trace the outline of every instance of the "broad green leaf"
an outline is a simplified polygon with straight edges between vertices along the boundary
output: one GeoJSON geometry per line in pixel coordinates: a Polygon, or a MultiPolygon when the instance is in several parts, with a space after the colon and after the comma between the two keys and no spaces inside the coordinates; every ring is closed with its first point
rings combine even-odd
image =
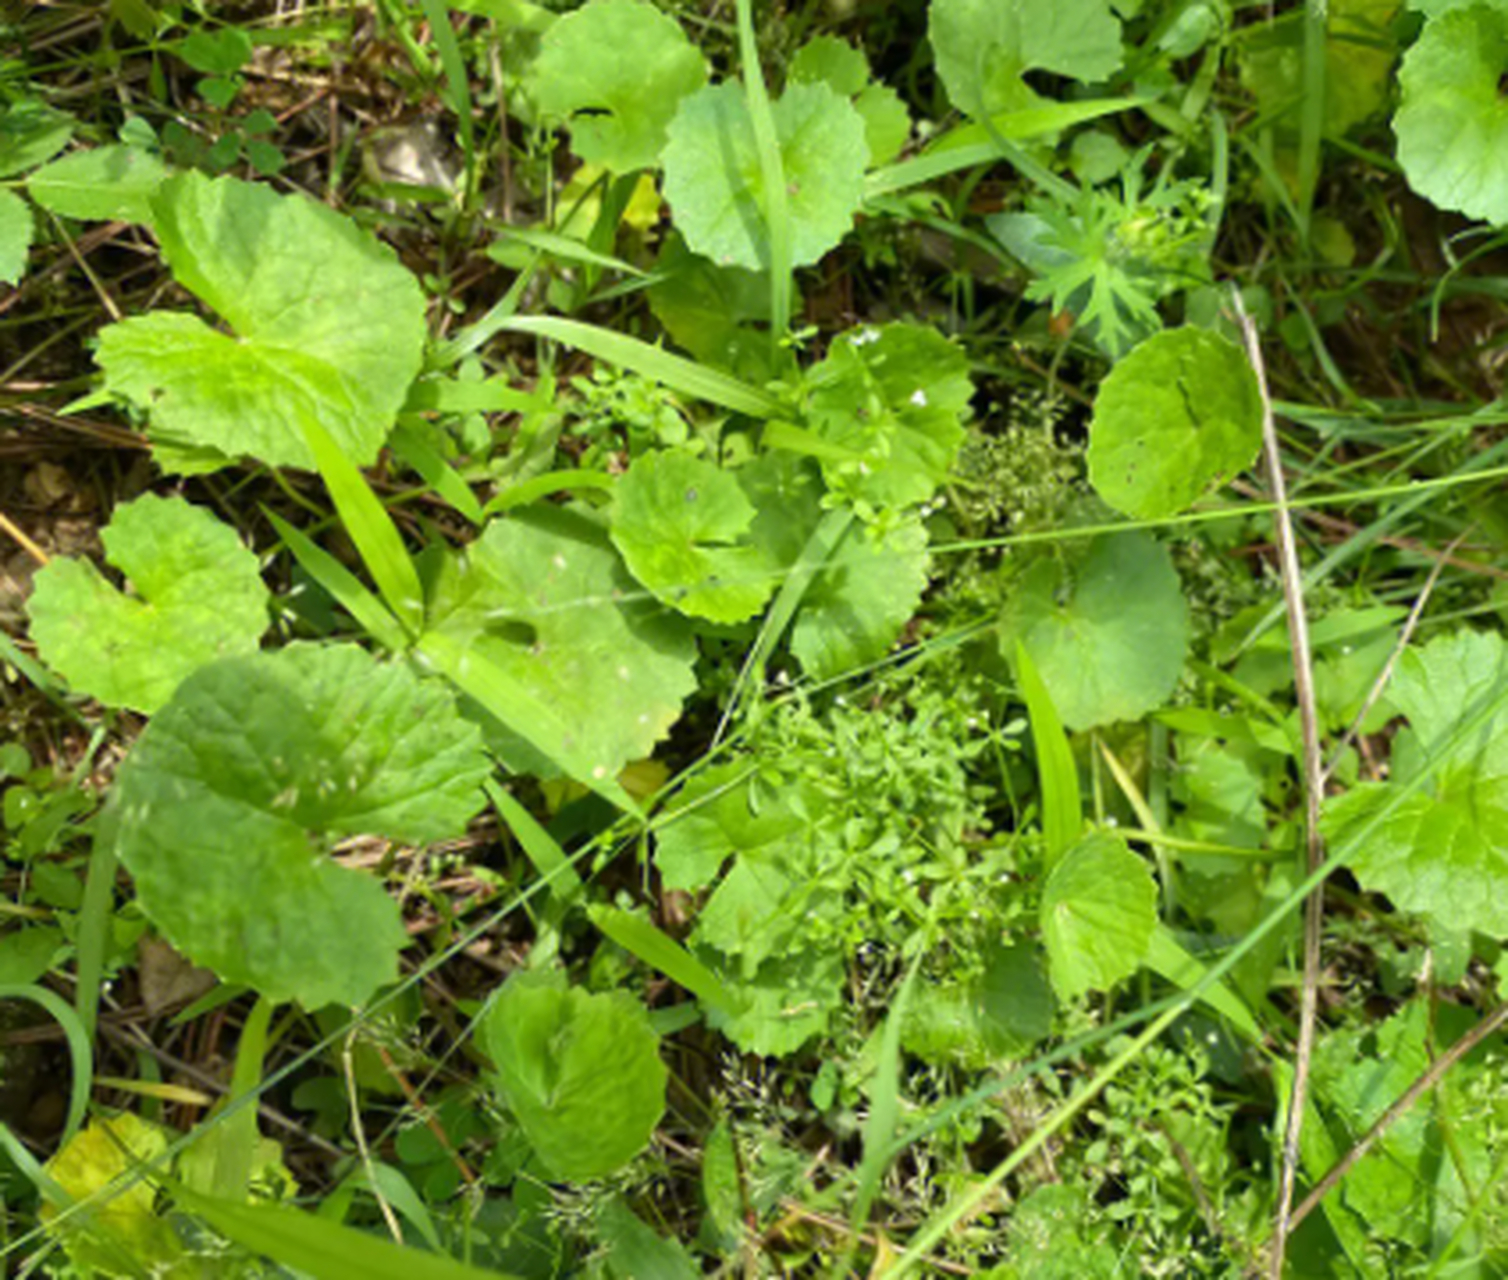
{"type": "Polygon", "coordinates": [[[751,977],[741,978],[735,973],[724,974],[724,982],[741,1004],[736,1015],[711,1006],[707,1011],[708,1024],[726,1035],[746,1053],[781,1056],[791,1054],[825,1030],[833,1014],[843,1006],[846,971],[841,949],[794,946],[780,956],[765,961],[751,977]]]}
{"type": "Polygon", "coordinates": [[[931,0],[928,32],[939,74],[955,107],[978,119],[1030,105],[1036,99],[1021,77],[1029,70],[1040,70],[1086,82],[1105,80],[1121,66],[1122,54],[1119,23],[1108,0],[1056,0],[1048,5],[1037,0],[931,0]]]}
{"type": "Polygon", "coordinates": [[[851,101],[864,122],[871,167],[886,163],[902,150],[910,135],[911,123],[908,110],[899,95],[887,85],[872,83],[869,65],[863,52],[836,36],[820,35],[807,42],[793,57],[787,69],[788,84],[825,83],[837,94],[851,101]]]}
{"type": "Polygon", "coordinates": [[[642,1280],[647,1276],[658,1280],[695,1280],[704,1274],[693,1262],[681,1242],[673,1237],[661,1237],[632,1211],[620,1195],[600,1203],[594,1218],[597,1235],[606,1250],[604,1260],[609,1275],[615,1280],[642,1280]]]}
{"type": "Polygon", "coordinates": [[[1400,103],[1393,122],[1399,160],[1412,189],[1441,208],[1455,211],[1498,225],[1508,223],[1508,182],[1500,162],[1508,143],[1508,102],[1500,92],[1500,80],[1508,66],[1508,12],[1480,4],[1443,13],[1427,22],[1416,43],[1406,52],[1399,71],[1400,103]]]}
{"type": "Polygon", "coordinates": [[[0,113],[0,178],[7,178],[48,161],[65,147],[72,135],[75,123],[72,117],[35,100],[23,99],[0,113]]]}
{"type": "Polygon", "coordinates": [[[724,623],[745,621],[760,610],[776,585],[770,564],[747,536],[756,512],[733,475],[711,463],[676,450],[642,455],[617,484],[613,501],[611,537],[632,572],[658,599],[686,615],[724,623]]]}
{"type": "Polygon", "coordinates": [[[28,193],[41,207],[60,215],[78,219],[115,220],[149,224],[153,221],[151,199],[166,178],[166,168],[159,157],[143,149],[121,145],[111,145],[65,155],[31,174],[27,182],[28,193]]]}
{"type": "Polygon", "coordinates": [[[314,468],[314,459],[299,423],[316,420],[357,466],[373,463],[419,369],[425,337],[424,300],[418,284],[387,248],[346,218],[303,196],[279,196],[266,186],[187,173],[168,178],[152,201],[156,230],[175,278],[224,319],[232,332],[218,332],[193,314],[158,311],[109,326],[100,335],[98,357],[108,390],[149,412],[149,433],[171,448],[164,460],[170,467],[212,468],[246,454],[270,464],[314,468]]]}
{"type": "Polygon", "coordinates": [[[1183,669],[1189,638],[1188,612],[1179,579],[1167,549],[1139,530],[1095,538],[1084,560],[1069,574],[1057,558],[1044,557],[1031,566],[1007,607],[1002,643],[1008,645],[1017,638],[1032,658],[1064,724],[1075,732],[1119,720],[1134,720],[1157,708],[1171,693],[1183,669]]]}
{"type": "Polygon", "coordinates": [[[905,1048],[932,1063],[955,1063],[975,1070],[998,1066],[1001,1061],[1025,1054],[1051,1034],[1055,1003],[1037,946],[1025,943],[1008,946],[992,944],[987,948],[984,971],[969,984],[929,988],[914,1001],[902,1035],[905,1048]]]}
{"type": "MultiPolygon", "coordinates": [[[[693,250],[721,264],[765,271],[771,264],[771,245],[762,175],[752,122],[742,86],[731,82],[704,88],[684,99],[669,129],[669,140],[663,154],[665,194],[673,209],[677,227],[693,250]]],[[[793,266],[813,264],[842,240],[863,200],[863,175],[869,161],[864,122],[851,105],[823,84],[792,85],[772,107],[786,186],[793,266]]]]}
{"type": "Polygon", "coordinates": [[[810,824],[780,799],[761,795],[746,763],[732,762],[703,771],[681,791],[669,819],[656,830],[655,865],[666,888],[698,891],[709,885],[732,855],[755,851],[794,838],[810,824]]]}
{"type": "Polygon", "coordinates": [[[18,283],[25,270],[27,257],[35,231],[33,215],[26,203],[12,191],[0,189],[0,283],[13,285],[18,283]]]}
{"type": "Polygon", "coordinates": [[[683,98],[704,86],[708,74],[704,60],[674,19],[645,0],[590,0],[586,5],[556,22],[544,35],[530,75],[530,89],[544,116],[569,122],[573,150],[582,161],[620,174],[656,165],[665,142],[666,130],[683,98]]]}
{"type": "Polygon", "coordinates": [[[1157,890],[1147,863],[1131,851],[1119,837],[1100,830],[1089,835],[1065,855],[1051,873],[1044,888],[1041,909],[1041,928],[1049,957],[1052,985],[1061,999],[1073,1000],[1090,990],[1106,990],[1136,971],[1147,954],[1157,922],[1157,890]]]}
{"type": "Polygon", "coordinates": [[[417,844],[456,837],[483,802],[479,785],[489,772],[478,732],[459,717],[448,691],[397,663],[381,663],[356,647],[293,645],[275,652],[214,662],[186,680],[148,726],[122,769],[115,794],[121,860],[135,878],[140,905],[187,957],[274,999],[295,999],[310,1009],[333,1003],[358,1006],[397,974],[397,955],[406,940],[396,905],[376,878],[324,857],[335,842],[362,834],[417,844]]]}
{"type": "Polygon", "coordinates": [[[149,713],[158,709],[188,675],[218,658],[255,653],[267,624],[269,595],[261,579],[257,556],[243,545],[235,531],[206,510],[182,499],[145,496],[118,508],[101,535],[109,561],[125,575],[133,590],[128,596],[114,586],[87,560],[58,558],[38,572],[29,606],[31,633],[43,658],[77,690],[112,706],[122,706],[149,713]]]}
{"type": "Polygon", "coordinates": [[[504,986],[478,1025],[481,1043],[496,1066],[502,1095],[550,1175],[578,1182],[604,1177],[623,1167],[648,1144],[664,1112],[668,1074],[659,1056],[658,1040],[642,1005],[624,991],[594,993],[568,988],[557,974],[517,973],[504,986]]]}
{"type": "Polygon", "coordinates": [[[672,339],[699,360],[759,385],[771,379],[771,351],[767,326],[770,302],[768,277],[741,268],[720,266],[690,251],[679,233],[667,236],[655,265],[656,282],[646,291],[651,309],[672,339]]]}
{"type": "MultiPolygon", "coordinates": [[[[1395,742],[1392,782],[1405,783],[1438,758],[1452,734],[1491,703],[1497,709],[1481,732],[1439,760],[1436,772],[1420,790],[1402,800],[1351,856],[1348,865],[1365,888],[1386,894],[1397,907],[1427,915],[1455,930],[1478,930],[1492,936],[1508,935],[1508,644],[1498,634],[1461,631],[1403,655],[1388,690],[1390,702],[1408,719],[1410,731],[1395,742]]],[[[1365,783],[1327,804],[1326,835],[1331,844],[1343,844],[1387,805],[1391,783],[1365,783]]]]}
{"type": "MultiPolygon", "coordinates": [[[[464,555],[447,561],[434,594],[429,627],[485,658],[551,708],[567,729],[571,765],[586,770],[586,783],[612,779],[630,761],[647,756],[679,716],[683,700],[697,688],[692,668],[695,652],[688,624],[651,598],[633,581],[600,525],[582,510],[537,505],[494,520],[464,555]]],[[[553,775],[556,766],[505,726],[488,724],[493,744],[510,769],[553,775]]]]}
{"type": "Polygon", "coordinates": [[[806,381],[806,424],[812,433],[841,456],[820,458],[827,483],[831,490],[873,508],[899,508],[926,501],[946,478],[965,432],[961,421],[973,393],[967,358],[962,349],[931,328],[896,322],[879,327],[863,326],[836,337],[823,361],[809,371],[806,381]]]}
{"type": "Polygon", "coordinates": [[[1225,483],[1253,463],[1261,444],[1261,403],[1255,376],[1243,352],[1234,343],[1210,331],[1189,327],[1156,333],[1119,362],[1101,385],[1091,422],[1088,461],[1091,482],[1104,500],[1121,513],[1144,519],[1158,519],[1182,512],[1213,485],[1225,483]]]}

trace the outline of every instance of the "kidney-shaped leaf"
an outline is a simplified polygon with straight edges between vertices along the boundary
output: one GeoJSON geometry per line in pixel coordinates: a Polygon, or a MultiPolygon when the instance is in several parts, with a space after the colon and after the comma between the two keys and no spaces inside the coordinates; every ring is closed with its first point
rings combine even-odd
{"type": "Polygon", "coordinates": [[[1508,644],[1497,634],[1462,631],[1403,655],[1387,693],[1392,704],[1408,718],[1411,734],[1401,735],[1395,748],[1391,783],[1364,783],[1326,806],[1326,835],[1331,846],[1346,845],[1382,815],[1394,786],[1408,782],[1429,762],[1438,766],[1428,782],[1396,805],[1351,853],[1347,864],[1365,887],[1386,894],[1398,907],[1433,917],[1455,931],[1474,929],[1495,937],[1508,936],[1508,644]],[[1450,749],[1448,740],[1493,701],[1497,709],[1482,730],[1450,749]]]}
{"type": "Polygon", "coordinates": [[[97,355],[108,390],[147,411],[152,437],[170,447],[158,455],[169,467],[205,469],[248,454],[272,465],[315,467],[300,424],[309,418],[319,423],[358,466],[373,462],[419,368],[425,336],[424,299],[417,282],[386,248],[352,221],[303,196],[279,196],[266,186],[188,173],[167,179],[152,201],[156,232],[175,278],[222,317],[232,332],[224,333],[185,313],[157,312],[111,325],[101,333],[97,355]]]}
{"type": "MultiPolygon", "coordinates": [[[[573,736],[561,745],[589,771],[585,780],[612,778],[630,761],[647,755],[680,714],[682,701],[697,687],[692,668],[695,652],[688,624],[644,593],[629,575],[601,527],[583,511],[540,505],[492,522],[464,557],[446,563],[431,611],[431,628],[489,660],[504,675],[553,708],[573,736]]],[[[557,772],[552,762],[495,721],[488,720],[493,746],[511,769],[548,775],[557,772]]]]}
{"type": "Polygon", "coordinates": [[[765,559],[746,537],[756,513],[734,476],[711,463],[680,452],[660,452],[639,458],[615,487],[611,537],[633,573],[659,599],[685,614],[722,623],[742,622],[757,613],[771,593],[776,582],[765,559]]]}
{"type": "Polygon", "coordinates": [[[267,623],[268,593],[261,579],[257,557],[241,543],[236,533],[206,510],[181,499],[146,496],[118,508],[101,535],[110,561],[127,576],[135,592],[130,596],[113,587],[88,560],[56,558],[38,573],[30,602],[31,634],[44,660],[62,674],[73,688],[105,703],[151,713],[164,703],[187,675],[218,658],[254,653],[267,623]]]}
{"type": "Polygon", "coordinates": [[[706,80],[706,63],[676,21],[645,0],[590,0],[582,8],[557,20],[544,35],[530,76],[533,95],[545,116],[570,121],[573,149],[581,160],[621,174],[656,164],[665,141],[665,131],[682,98],[702,87],[706,80]]]}
{"type": "Polygon", "coordinates": [[[553,1176],[578,1182],[603,1177],[624,1166],[647,1145],[664,1112],[668,1074],[659,1056],[658,1040],[642,1005],[624,991],[593,993],[567,988],[559,976],[525,972],[509,979],[480,1023],[481,1042],[497,1068],[503,1097],[541,1161],[553,1176]]]}
{"type": "Polygon", "coordinates": [[[1255,376],[1243,352],[1227,339],[1206,330],[1187,327],[1158,333],[1141,344],[1115,366],[1100,388],[1091,422],[1088,461],[1091,483],[1108,504],[1127,515],[1150,520],[1183,511],[1212,485],[1226,481],[1251,465],[1261,444],[1261,402],[1255,376]]]}
{"type": "Polygon", "coordinates": [[[120,858],[135,878],[141,906],[180,952],[232,982],[243,982],[275,999],[295,999],[310,1009],[330,1003],[358,1005],[397,973],[397,956],[406,939],[397,908],[377,878],[339,865],[325,855],[332,842],[356,835],[382,836],[414,844],[456,837],[481,804],[480,783],[489,771],[478,730],[461,719],[447,690],[398,663],[383,663],[353,646],[291,646],[275,652],[217,662],[189,677],[151,722],[121,770],[115,797],[120,858]]]}
{"type": "MultiPolygon", "coordinates": [[[[671,125],[663,157],[666,196],[675,212],[676,225],[692,249],[722,264],[760,270],[769,269],[771,249],[764,185],[752,121],[741,85],[729,82],[702,89],[684,99],[671,125]]],[[[864,122],[852,105],[825,84],[792,84],[774,105],[773,115],[787,189],[793,266],[813,264],[839,243],[850,227],[863,198],[863,175],[869,159],[864,122]]]]}
{"type": "Polygon", "coordinates": [[[1052,985],[1062,999],[1071,1000],[1090,990],[1105,990],[1134,973],[1144,960],[1157,922],[1157,890],[1146,862],[1131,851],[1118,836],[1096,831],[1068,851],[1054,868],[1044,889],[1041,911],[1042,934],[1049,954],[1052,985]]]}
{"type": "Polygon", "coordinates": [[[1018,637],[1038,669],[1064,724],[1077,731],[1119,720],[1135,720],[1160,705],[1171,693],[1184,667],[1189,633],[1187,609],[1179,578],[1166,549],[1142,532],[1128,532],[1098,538],[1074,573],[1071,589],[1057,560],[1044,558],[1032,566],[1007,609],[1003,643],[1009,656],[1018,637]]]}

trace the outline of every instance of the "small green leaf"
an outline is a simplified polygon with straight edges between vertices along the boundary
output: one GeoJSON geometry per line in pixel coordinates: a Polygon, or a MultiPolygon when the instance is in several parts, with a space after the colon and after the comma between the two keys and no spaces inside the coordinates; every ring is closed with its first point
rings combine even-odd
{"type": "Polygon", "coordinates": [[[1388,688],[1389,701],[1409,720],[1409,731],[1395,743],[1391,783],[1365,783],[1326,805],[1326,837],[1332,845],[1344,844],[1388,805],[1390,787],[1413,779],[1428,763],[1439,767],[1423,788],[1399,802],[1349,859],[1348,865],[1365,888],[1386,894],[1399,908],[1420,913],[1458,930],[1475,929],[1492,936],[1508,935],[1508,646],[1498,634],[1461,631],[1404,655],[1388,688]],[[1488,724],[1469,739],[1448,749],[1449,739],[1490,704],[1496,708],[1488,724]]]}
{"type": "Polygon", "coordinates": [[[12,191],[0,189],[0,283],[13,285],[18,283],[25,270],[28,253],[35,233],[33,214],[25,202],[12,191]]]}
{"type": "Polygon", "coordinates": [[[711,463],[682,452],[669,451],[641,456],[614,489],[611,537],[633,573],[658,599],[685,614],[722,623],[741,622],[758,612],[776,586],[770,564],[746,536],[756,513],[734,476],[711,463]]]}
{"type": "Polygon", "coordinates": [[[1188,611],[1178,575],[1167,549],[1143,532],[1131,532],[1098,537],[1070,578],[1057,558],[1041,558],[1028,571],[1007,608],[1002,642],[1018,638],[1033,660],[1065,725],[1078,731],[1120,720],[1135,720],[1158,707],[1171,693],[1182,671],[1189,641],[1188,611]]]}
{"type": "Polygon", "coordinates": [[[1508,103],[1501,94],[1500,81],[1508,66],[1508,12],[1478,4],[1443,13],[1427,22],[1416,43],[1406,53],[1399,71],[1400,104],[1394,119],[1399,161],[1412,188],[1438,206],[1498,225],[1508,223],[1508,186],[1499,163],[1508,145],[1508,103]]]}
{"type": "Polygon", "coordinates": [[[187,679],[147,727],[121,771],[114,799],[119,819],[119,855],[135,879],[140,905],[181,952],[229,981],[246,983],[273,999],[296,999],[306,1007],[361,1004],[397,973],[397,954],[406,941],[396,905],[376,877],[340,866],[324,855],[334,842],[355,835],[379,835],[414,844],[456,837],[482,803],[480,784],[490,771],[477,730],[460,719],[448,691],[397,663],[381,663],[354,646],[297,646],[214,663],[187,679]]]}
{"type": "Polygon", "coordinates": [[[946,478],[965,434],[962,419],[973,393],[967,358],[962,349],[929,327],[897,322],[879,327],[863,326],[835,338],[824,360],[808,372],[806,419],[811,432],[842,456],[821,459],[829,489],[875,508],[904,507],[927,501],[946,478]]]}
{"type": "Polygon", "coordinates": [[[33,926],[0,936],[0,987],[24,986],[34,983],[48,972],[66,942],[60,930],[49,926],[33,926]]]}
{"type": "Polygon", "coordinates": [[[570,123],[573,150],[582,161],[621,174],[655,165],[665,144],[666,129],[684,97],[703,87],[708,74],[704,60],[674,19],[645,0],[593,0],[554,23],[542,39],[529,84],[543,115],[570,123]]]}
{"type": "Polygon", "coordinates": [[[658,1040],[642,1005],[624,991],[593,993],[567,988],[557,975],[519,973],[510,978],[480,1022],[480,1041],[497,1067],[502,1094],[541,1161],[552,1176],[579,1182],[604,1177],[623,1167],[647,1145],[664,1112],[668,1074],[659,1056],[658,1040]]]}
{"type": "Polygon", "coordinates": [[[1106,990],[1136,971],[1147,954],[1157,922],[1157,889],[1146,862],[1128,849],[1120,837],[1102,831],[1091,833],[1064,856],[1047,879],[1041,907],[1041,927],[1050,960],[1052,985],[1062,1000],[1073,1000],[1090,990],[1106,990]]]}
{"type": "Polygon", "coordinates": [[[216,658],[254,653],[267,626],[269,595],[261,579],[257,557],[242,544],[235,531],[204,509],[181,499],[147,495],[119,508],[101,536],[110,562],[126,575],[134,590],[129,596],[112,586],[88,560],[57,558],[37,574],[30,604],[31,633],[44,659],[65,677],[73,688],[112,706],[123,706],[150,713],[158,709],[186,677],[216,658]]]}
{"type": "MultiPolygon", "coordinates": [[[[771,246],[762,173],[747,101],[741,85],[730,82],[702,89],[684,99],[669,129],[669,141],[663,153],[666,192],[679,229],[692,249],[722,264],[767,271],[771,265],[771,246]]],[[[864,121],[850,104],[822,83],[791,86],[772,108],[787,191],[793,267],[814,263],[842,240],[863,200],[863,176],[869,160],[864,121]]]]}
{"type": "Polygon", "coordinates": [[[66,217],[95,220],[118,220],[150,225],[153,220],[151,200],[166,177],[166,169],[160,158],[146,150],[122,145],[111,145],[69,154],[32,173],[27,182],[28,192],[39,206],[66,217]]]}
{"type": "Polygon", "coordinates": [[[100,335],[98,357],[108,390],[149,412],[152,437],[175,447],[162,459],[169,467],[215,467],[246,453],[270,464],[314,468],[314,458],[299,424],[310,418],[320,424],[357,466],[374,461],[419,368],[425,337],[424,298],[416,280],[398,263],[393,252],[347,219],[303,196],[278,196],[268,187],[188,173],[168,178],[152,201],[157,233],[175,278],[227,321],[233,333],[221,333],[191,314],[159,311],[109,326],[100,335]]]}
{"type": "Polygon", "coordinates": [[[1206,330],[1188,327],[1155,334],[1118,363],[1101,386],[1090,427],[1088,462],[1091,482],[1106,502],[1122,513],[1144,519],[1157,519],[1182,512],[1213,485],[1224,483],[1251,465],[1261,445],[1262,413],[1256,378],[1243,352],[1231,341],[1206,330]]]}
{"type": "Polygon", "coordinates": [[[72,135],[75,123],[72,117],[35,100],[25,99],[0,112],[0,178],[7,178],[48,161],[65,147],[72,135]]]}
{"type": "Polygon", "coordinates": [[[1056,0],[1048,5],[1036,0],[931,0],[928,31],[939,74],[955,106],[977,119],[1028,106],[1035,97],[1022,78],[1025,71],[1040,70],[1086,82],[1104,80],[1120,67],[1122,55],[1119,25],[1109,0],[1056,0]]]}
{"type": "Polygon", "coordinates": [[[836,36],[820,35],[807,42],[793,57],[787,69],[788,84],[825,83],[837,94],[851,101],[864,121],[871,166],[885,164],[901,151],[910,135],[911,120],[904,102],[888,85],[872,83],[869,65],[863,52],[836,36]]]}

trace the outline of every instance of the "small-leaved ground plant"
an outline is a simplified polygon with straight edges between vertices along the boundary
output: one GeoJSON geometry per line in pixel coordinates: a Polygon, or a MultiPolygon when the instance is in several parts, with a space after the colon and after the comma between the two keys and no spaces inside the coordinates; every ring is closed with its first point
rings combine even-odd
{"type": "Polygon", "coordinates": [[[385,0],[278,5],[118,0],[0,17],[0,546],[0,767],[6,895],[0,944],[0,1251],[15,1274],[67,1277],[1074,1277],[1490,1277],[1508,1274],[1508,591],[1499,317],[1508,197],[1508,7],[1498,0],[1130,0],[724,3],[678,0],[385,0]]]}

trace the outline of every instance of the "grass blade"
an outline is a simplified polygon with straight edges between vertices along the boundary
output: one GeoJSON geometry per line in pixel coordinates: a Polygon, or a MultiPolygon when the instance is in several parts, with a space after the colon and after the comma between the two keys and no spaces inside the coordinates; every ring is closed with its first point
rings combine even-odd
{"type": "Polygon", "coordinates": [[[54,1019],[63,1030],[69,1053],[72,1075],[67,1113],[62,1138],[64,1146],[80,1130],[87,1112],[93,1079],[93,1062],[91,1041],[79,1016],[59,995],[43,987],[31,984],[0,984],[0,1000],[23,1000],[38,1005],[54,1019]]]}
{"type": "Polygon", "coordinates": [[[1026,650],[1018,641],[1015,647],[1016,676],[1026,705],[1037,758],[1041,791],[1042,825],[1047,846],[1049,866],[1064,854],[1078,839],[1082,831],[1082,802],[1077,768],[1065,732],[1049,694],[1026,650]]]}
{"type": "Polygon", "coordinates": [[[466,178],[465,192],[467,205],[477,189],[477,155],[469,81],[466,65],[444,0],[421,0],[451,96],[450,106],[457,116],[466,178]]]}
{"type": "Polygon", "coordinates": [[[297,529],[264,507],[264,513],[273,525],[283,543],[308,575],[359,623],[365,632],[385,648],[393,652],[402,652],[408,647],[408,636],[390,612],[346,567],[297,529]]]}
{"type": "Polygon", "coordinates": [[[604,935],[708,1004],[730,1014],[736,1014],[741,1006],[712,971],[680,944],[647,920],[625,911],[599,904],[588,907],[588,914],[594,924],[604,935]]]}
{"type": "Polygon", "coordinates": [[[764,214],[769,235],[771,308],[770,325],[772,352],[777,359],[789,320],[792,288],[793,255],[789,205],[783,162],[768,90],[764,80],[753,22],[752,0],[737,0],[736,7],[741,69],[761,173],[762,188],[765,194],[764,214]]]}
{"type": "Polygon", "coordinates": [[[476,527],[485,522],[481,505],[474,494],[461,477],[419,431],[400,422],[390,437],[390,444],[395,454],[421,476],[434,492],[476,527]]]}

